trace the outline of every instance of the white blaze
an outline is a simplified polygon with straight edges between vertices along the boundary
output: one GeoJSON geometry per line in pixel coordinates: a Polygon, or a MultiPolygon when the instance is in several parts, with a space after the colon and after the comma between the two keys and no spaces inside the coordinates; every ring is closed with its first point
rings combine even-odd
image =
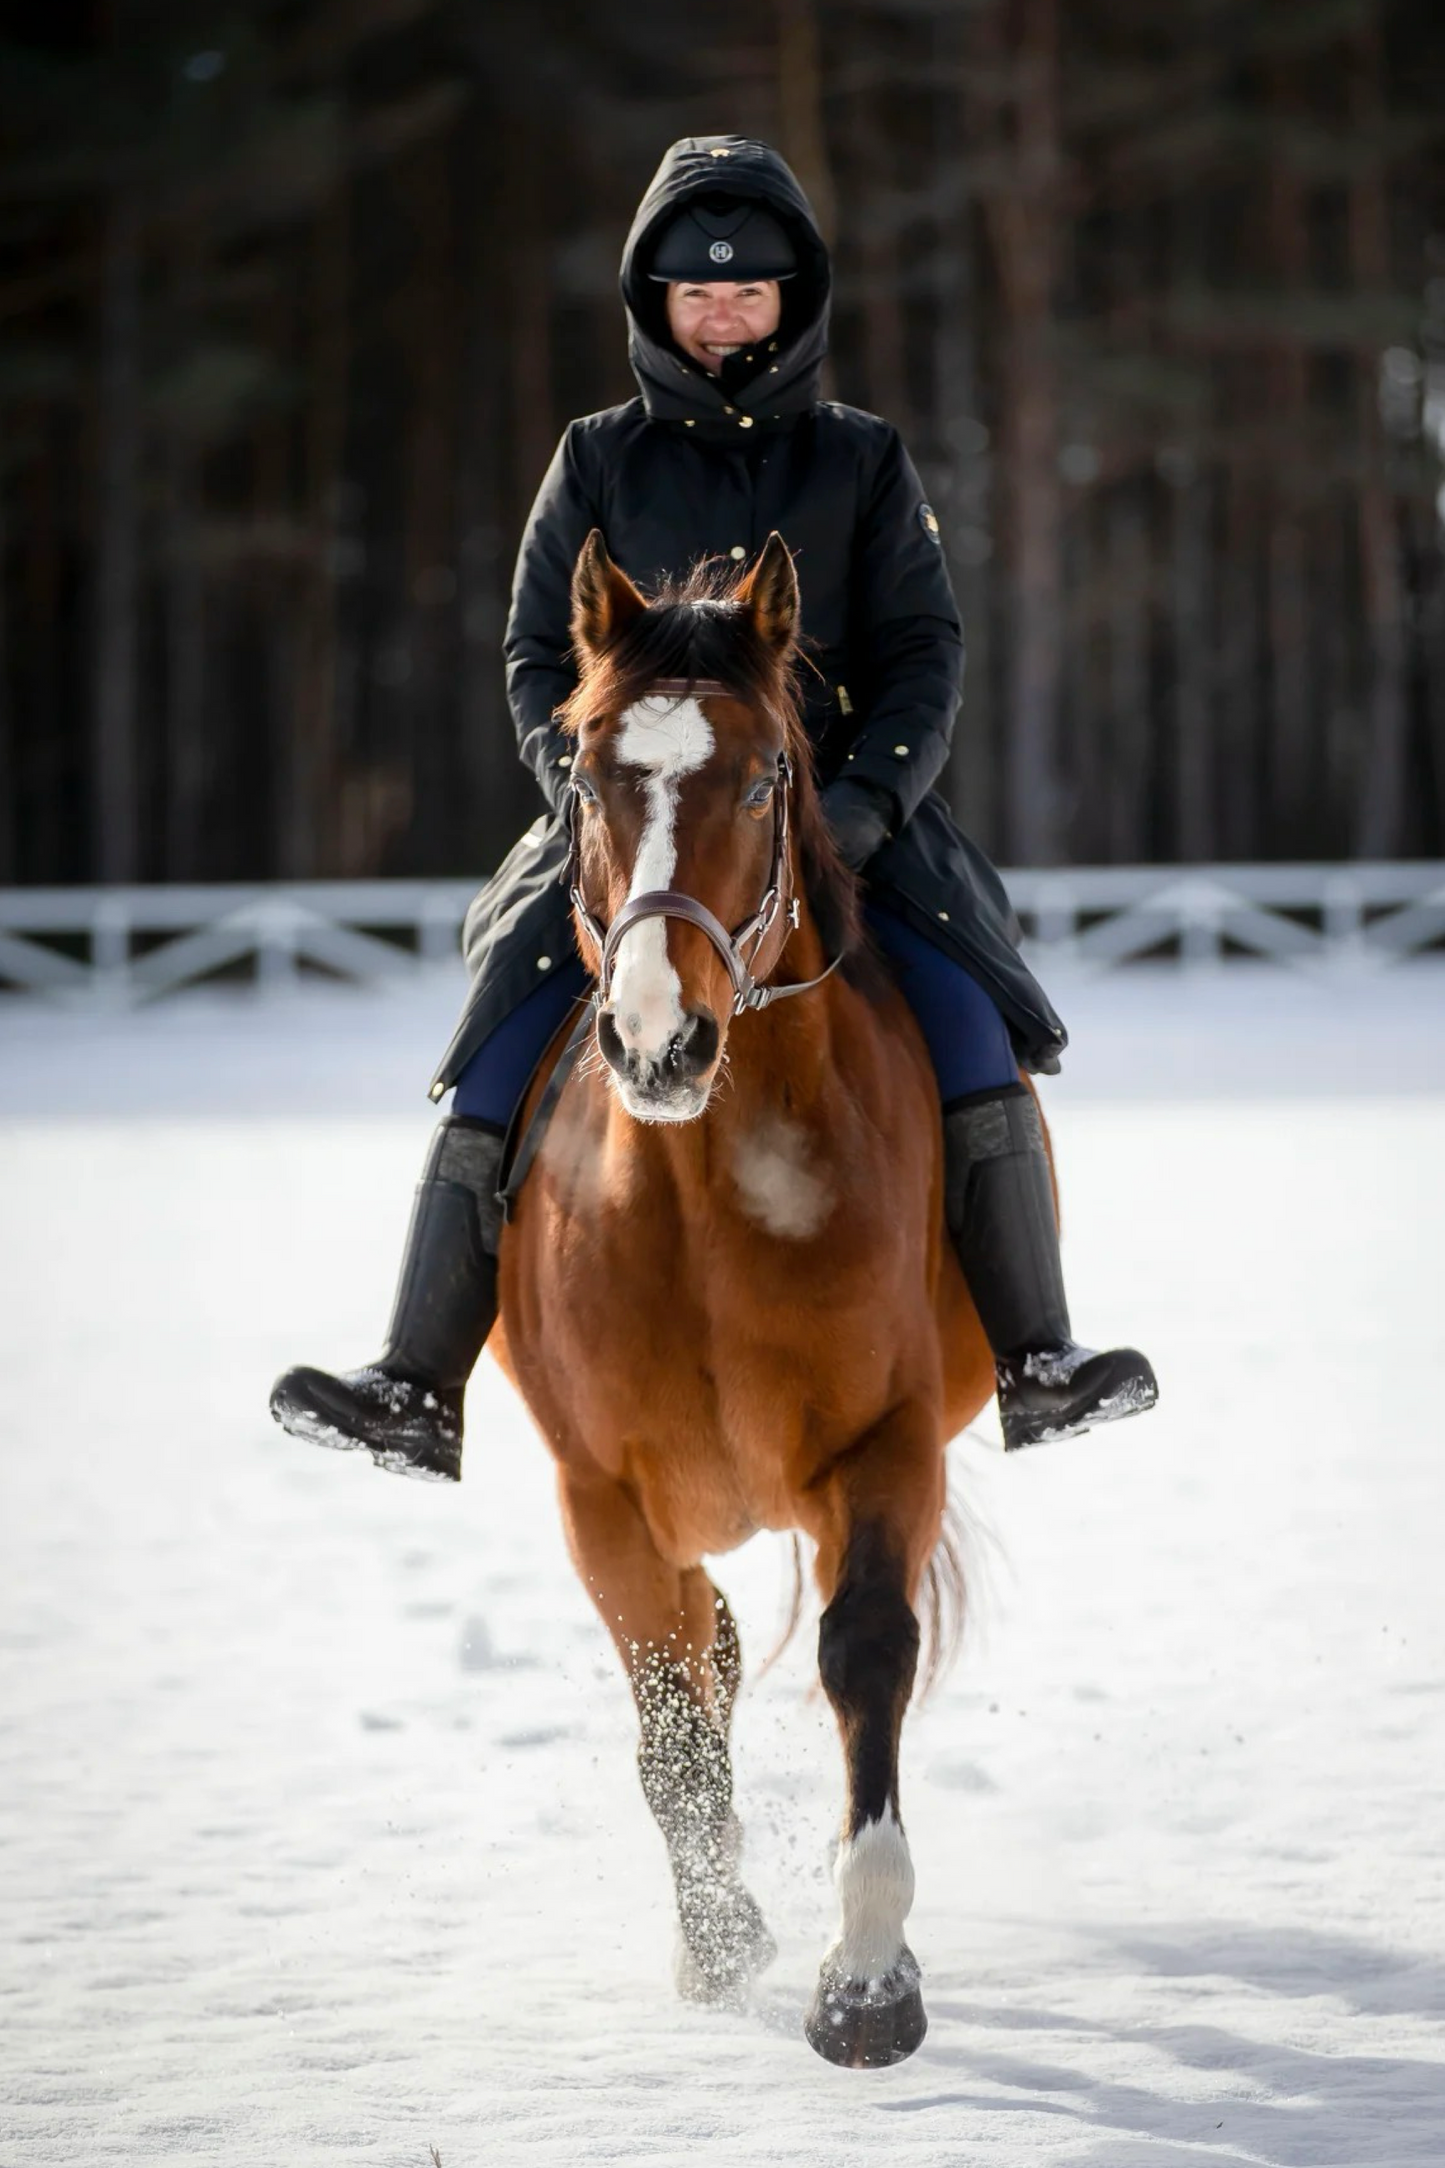
{"type": "MultiPolygon", "coordinates": [[[[714,733],[695,698],[650,697],[625,711],[614,747],[620,762],[642,769],[648,806],[629,896],[671,887],[676,865],[675,818],[682,779],[703,767],[714,749],[714,733]]],[[[619,942],[612,983],[611,1003],[618,1032],[626,1048],[657,1060],[684,1022],[680,982],[667,954],[667,921],[659,916],[629,929],[619,942]]]]}
{"type": "Polygon", "coordinates": [[[890,1809],[881,1820],[865,1822],[853,1838],[841,1840],[833,1873],[841,1910],[840,1936],[825,1963],[851,1982],[882,1979],[897,1962],[903,1947],[905,1921],[913,1901],[915,1878],[907,1841],[890,1809]]]}

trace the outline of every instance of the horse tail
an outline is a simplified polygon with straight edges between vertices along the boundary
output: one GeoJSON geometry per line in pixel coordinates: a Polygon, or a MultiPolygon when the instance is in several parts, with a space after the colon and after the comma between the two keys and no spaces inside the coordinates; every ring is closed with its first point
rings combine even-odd
{"type": "Polygon", "coordinates": [[[788,1611],[778,1638],[760,1667],[758,1675],[760,1679],[769,1672],[788,1647],[801,1621],[804,1605],[805,1587],[801,1544],[799,1536],[795,1533],[791,1536],[792,1582],[788,1611]]]}
{"type": "Polygon", "coordinates": [[[925,1699],[947,1674],[959,1654],[967,1617],[966,1578],[964,1568],[965,1524],[957,1508],[950,1499],[945,1505],[939,1537],[924,1574],[920,1603],[923,1631],[919,1699],[925,1699]]]}

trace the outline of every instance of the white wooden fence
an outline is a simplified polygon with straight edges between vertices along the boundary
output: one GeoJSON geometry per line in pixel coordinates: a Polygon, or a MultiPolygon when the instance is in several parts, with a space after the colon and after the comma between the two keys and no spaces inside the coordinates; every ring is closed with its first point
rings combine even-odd
{"type": "MultiPolygon", "coordinates": [[[[283,885],[0,890],[0,1023],[4,993],[26,993],[64,1003],[128,1008],[213,977],[246,978],[265,990],[291,986],[311,972],[363,985],[404,977],[454,961],[462,917],[476,882],[394,880],[283,885]]],[[[1388,967],[1445,951],[1445,861],[1410,863],[1048,869],[1003,874],[1031,951],[1042,963],[1104,969],[1151,956],[1170,956],[1189,969],[1245,953],[1297,968],[1388,967]]]]}

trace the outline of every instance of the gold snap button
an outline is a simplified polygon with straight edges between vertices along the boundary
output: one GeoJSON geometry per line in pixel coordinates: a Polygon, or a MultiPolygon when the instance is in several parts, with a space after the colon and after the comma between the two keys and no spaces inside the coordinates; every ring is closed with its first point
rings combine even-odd
{"type": "Polygon", "coordinates": [[[552,958],[546,954],[537,958],[537,967],[539,971],[546,971],[550,969],[552,965],[552,958]]]}
{"type": "Polygon", "coordinates": [[[753,417],[749,416],[744,416],[740,418],[740,428],[748,428],[753,426],[753,417]]]}
{"type": "Polygon", "coordinates": [[[733,545],[729,551],[729,556],[735,561],[742,561],[746,555],[746,550],[744,546],[740,545],[733,545]]]}
{"type": "Polygon", "coordinates": [[[894,753],[898,756],[906,756],[909,751],[909,747],[905,744],[899,744],[894,747],[894,753]]]}

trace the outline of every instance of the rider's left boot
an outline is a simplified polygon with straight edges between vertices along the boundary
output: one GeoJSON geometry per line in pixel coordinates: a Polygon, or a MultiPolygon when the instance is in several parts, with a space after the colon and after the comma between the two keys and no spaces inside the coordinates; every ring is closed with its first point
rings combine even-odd
{"type": "Polygon", "coordinates": [[[1028,1088],[1019,1085],[955,1102],[944,1114],[946,1223],[995,1358],[998,1405],[1007,1450],[1066,1437],[1151,1408],[1158,1398],[1157,1380],[1148,1359],[1130,1347],[1097,1353],[1074,1342],[1064,1289],[1052,1182],[1038,1109],[1028,1088]]]}

